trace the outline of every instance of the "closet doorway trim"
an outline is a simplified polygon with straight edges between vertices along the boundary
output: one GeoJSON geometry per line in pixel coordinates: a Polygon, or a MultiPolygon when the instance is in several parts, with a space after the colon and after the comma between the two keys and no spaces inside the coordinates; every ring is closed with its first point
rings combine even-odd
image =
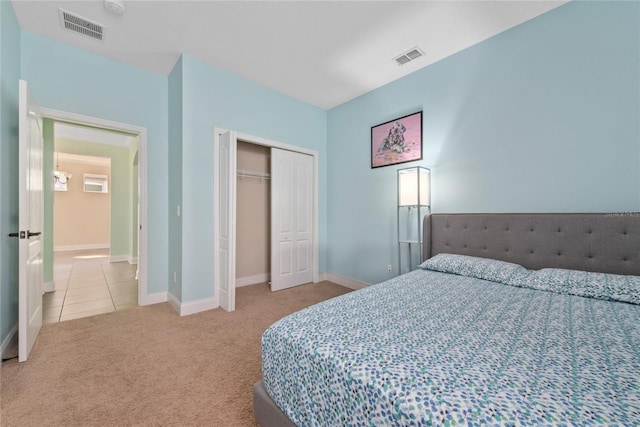
{"type": "MultiPolygon", "coordinates": [[[[319,282],[319,241],[319,164],[317,151],[287,144],[239,132],[235,132],[236,139],[232,139],[233,150],[237,152],[237,141],[241,140],[246,142],[271,148],[276,148],[305,154],[313,157],[313,231],[312,256],[313,283],[319,282]]],[[[230,130],[216,127],[214,131],[214,156],[213,160],[214,174],[213,198],[214,202],[214,278],[215,276],[214,287],[215,300],[219,302],[221,281],[218,254],[220,246],[220,237],[218,232],[220,224],[220,191],[219,187],[221,170],[219,164],[220,142],[220,136],[230,130]]],[[[236,251],[236,237],[234,232],[231,238],[229,251],[236,251]]],[[[235,295],[235,277],[232,277],[228,287],[235,295]]],[[[235,180],[235,167],[232,173],[230,169],[230,176],[226,178],[235,180]]],[[[236,186],[231,186],[234,193],[231,200],[235,200],[236,186]]],[[[235,309],[234,303],[230,311],[235,309]]],[[[234,210],[234,220],[236,214],[234,210]]]]}

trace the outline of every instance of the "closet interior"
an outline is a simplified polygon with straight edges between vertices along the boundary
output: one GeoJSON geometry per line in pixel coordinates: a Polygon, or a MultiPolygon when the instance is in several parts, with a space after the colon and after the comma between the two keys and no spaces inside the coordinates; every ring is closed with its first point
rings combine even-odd
{"type": "Polygon", "coordinates": [[[237,177],[236,210],[236,287],[268,282],[270,278],[271,215],[270,200],[271,194],[270,147],[254,144],[244,141],[238,140],[237,147],[237,177]]]}

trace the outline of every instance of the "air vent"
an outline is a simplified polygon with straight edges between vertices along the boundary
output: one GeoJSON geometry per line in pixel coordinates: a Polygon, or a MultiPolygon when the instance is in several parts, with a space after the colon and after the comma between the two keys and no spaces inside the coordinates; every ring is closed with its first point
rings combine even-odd
{"type": "Polygon", "coordinates": [[[100,24],[71,13],[63,9],[59,9],[60,20],[63,28],[83,35],[94,39],[102,41],[104,37],[104,26],[100,24]]]}
{"type": "Polygon", "coordinates": [[[404,65],[424,55],[424,53],[420,48],[416,47],[414,47],[414,48],[402,54],[395,58],[394,59],[397,63],[399,65],[404,65]]]}

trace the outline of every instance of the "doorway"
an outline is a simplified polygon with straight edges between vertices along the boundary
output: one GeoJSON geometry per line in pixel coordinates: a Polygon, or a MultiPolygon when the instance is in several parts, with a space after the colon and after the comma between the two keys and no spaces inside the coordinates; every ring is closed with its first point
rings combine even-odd
{"type": "Polygon", "coordinates": [[[45,268],[48,262],[52,271],[48,279],[45,273],[43,304],[45,322],[60,321],[148,304],[146,277],[146,208],[145,161],[146,129],[135,126],[55,110],[43,109],[43,116],[55,126],[52,137],[55,147],[51,160],[50,176],[68,176],[67,191],[54,192],[53,196],[84,196],[89,199],[86,205],[62,206],[63,197],[58,197],[50,207],[52,215],[50,252],[48,261],[45,251],[45,268]],[[66,215],[67,228],[71,222],[72,231],[84,236],[84,240],[61,239],[60,215],[66,215]],[[95,208],[99,205],[107,217],[107,222],[100,222],[95,208]]]}
{"type": "MultiPolygon", "coordinates": [[[[125,160],[134,156],[127,152],[137,149],[137,142],[131,147],[110,146],[100,139],[101,134],[82,134],[78,127],[56,122],[54,126],[53,219],[53,275],[54,291],[43,294],[43,323],[51,323],[100,314],[137,306],[138,283],[135,278],[137,250],[129,245],[129,253],[124,255],[114,255],[113,249],[120,250],[124,242],[132,240],[131,229],[121,221],[114,221],[112,213],[127,210],[129,201],[137,203],[131,190],[134,186],[113,175],[128,175],[130,181],[137,181],[131,162],[125,160]],[[97,152],[108,157],[73,153],[85,153],[97,152]]],[[[137,228],[137,216],[132,210],[129,222],[135,220],[137,228]]],[[[117,138],[119,134],[109,134],[109,138],[117,138]]]]}

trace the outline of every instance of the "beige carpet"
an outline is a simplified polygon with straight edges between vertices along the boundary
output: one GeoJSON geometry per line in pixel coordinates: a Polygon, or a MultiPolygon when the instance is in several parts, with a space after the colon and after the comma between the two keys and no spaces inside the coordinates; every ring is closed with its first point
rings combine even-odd
{"type": "Polygon", "coordinates": [[[219,309],[180,318],[168,304],[141,307],[60,323],[44,325],[29,360],[21,365],[14,360],[2,364],[0,397],[1,401],[0,426],[191,426],[255,426],[252,411],[252,384],[261,378],[260,339],[262,332],[271,324],[283,316],[320,301],[348,292],[345,288],[326,281],[271,293],[266,284],[237,288],[237,311],[229,313],[219,309]]]}

